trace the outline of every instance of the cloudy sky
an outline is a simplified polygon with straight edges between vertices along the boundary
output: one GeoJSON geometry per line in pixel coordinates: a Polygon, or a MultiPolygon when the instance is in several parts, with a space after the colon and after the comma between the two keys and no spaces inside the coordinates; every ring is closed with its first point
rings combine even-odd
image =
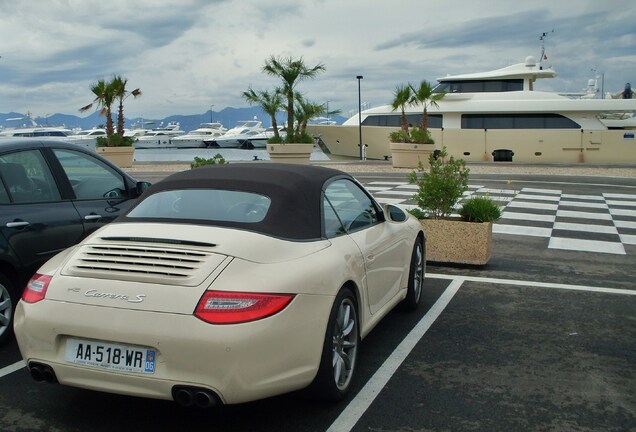
{"type": "Polygon", "coordinates": [[[540,35],[547,31],[545,65],[554,67],[560,77],[537,84],[540,90],[581,91],[597,69],[604,74],[605,91],[621,91],[626,82],[636,82],[636,5],[633,0],[535,0],[528,2],[505,0],[179,0],[0,0],[0,113],[31,111],[35,117],[61,113],[78,115],[78,108],[92,101],[91,84],[116,73],[128,78],[130,89],[141,88],[143,96],[126,102],[126,117],[162,118],[172,114],[198,114],[223,108],[248,106],[240,94],[250,86],[256,89],[272,89],[278,82],[260,72],[265,59],[271,55],[302,57],[309,66],[323,63],[327,71],[315,80],[301,83],[299,89],[312,101],[329,104],[329,109],[340,109],[345,117],[358,106],[358,75],[362,75],[362,101],[371,106],[389,103],[396,85],[425,79],[431,81],[444,75],[485,71],[524,61],[526,56],[540,57],[540,35]]]}

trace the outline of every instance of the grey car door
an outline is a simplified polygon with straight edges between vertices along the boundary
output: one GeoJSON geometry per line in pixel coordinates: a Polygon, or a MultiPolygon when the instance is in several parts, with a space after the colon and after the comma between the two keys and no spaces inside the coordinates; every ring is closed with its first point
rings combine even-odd
{"type": "Polygon", "coordinates": [[[0,195],[0,232],[11,250],[23,266],[34,270],[58,252],[76,243],[82,238],[84,229],[79,216],[71,201],[63,201],[51,171],[39,149],[30,149],[0,155],[0,187],[3,191],[0,195]]]}
{"type": "Polygon", "coordinates": [[[131,191],[127,189],[125,180],[122,174],[97,158],[83,152],[66,149],[54,149],[53,151],[70,182],[75,196],[73,203],[79,214],[87,234],[110,222],[131,207],[134,201],[131,197],[131,191]]]}

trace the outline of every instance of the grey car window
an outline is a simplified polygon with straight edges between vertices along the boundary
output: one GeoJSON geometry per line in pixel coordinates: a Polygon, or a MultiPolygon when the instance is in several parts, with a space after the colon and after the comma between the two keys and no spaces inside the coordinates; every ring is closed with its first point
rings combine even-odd
{"type": "Polygon", "coordinates": [[[102,199],[107,198],[111,199],[125,197],[126,189],[123,177],[115,170],[98,159],[84,153],[70,150],[53,149],[71,183],[77,199],[82,200],[102,199]]]}
{"type": "Polygon", "coordinates": [[[271,204],[271,199],[259,194],[237,191],[205,189],[185,189],[164,191],[148,196],[127,214],[127,218],[159,218],[180,220],[185,219],[247,223],[256,223],[262,221],[265,217],[271,204]]]}
{"type": "MultiPolygon", "coordinates": [[[[379,220],[375,206],[367,194],[356,184],[349,180],[344,179],[335,181],[328,186],[325,191],[325,197],[328,201],[347,232],[355,231],[376,224],[379,220]]],[[[328,215],[325,213],[325,222],[328,215]]]]}
{"type": "Polygon", "coordinates": [[[25,150],[6,154],[0,156],[0,178],[4,186],[3,188],[13,202],[18,203],[30,203],[54,201],[60,200],[60,194],[51,172],[47,164],[39,150],[25,150]]]}

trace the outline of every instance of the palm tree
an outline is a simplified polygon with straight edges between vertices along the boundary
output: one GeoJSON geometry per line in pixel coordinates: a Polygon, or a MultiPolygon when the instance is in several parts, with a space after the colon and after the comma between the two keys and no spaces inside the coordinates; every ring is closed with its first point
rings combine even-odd
{"type": "Polygon", "coordinates": [[[301,94],[297,93],[296,96],[295,119],[298,126],[298,133],[300,136],[304,136],[306,132],[306,128],[309,120],[318,116],[339,114],[340,110],[329,111],[326,104],[320,104],[309,101],[303,98],[301,94]]]}
{"type": "Polygon", "coordinates": [[[279,136],[278,127],[276,118],[276,114],[283,106],[283,101],[280,92],[274,90],[274,94],[267,91],[254,91],[251,87],[241,95],[251,104],[256,104],[266,113],[270,116],[275,138],[278,142],[279,136]]]}
{"type": "Polygon", "coordinates": [[[119,102],[117,128],[117,132],[120,136],[124,136],[124,114],[123,103],[126,98],[131,95],[135,98],[141,95],[141,91],[139,88],[129,91],[126,88],[127,83],[127,79],[117,75],[115,75],[112,80],[108,85],[112,87],[113,95],[119,102]]]}
{"type": "Polygon", "coordinates": [[[408,138],[408,124],[406,115],[405,110],[406,110],[406,106],[410,104],[412,99],[412,87],[409,83],[408,85],[397,85],[394,94],[394,99],[391,104],[393,111],[400,109],[401,111],[401,129],[408,138]]]}
{"type": "Polygon", "coordinates": [[[326,69],[322,63],[310,68],[306,66],[302,57],[295,59],[290,56],[285,58],[272,56],[265,62],[262,71],[269,75],[275,76],[281,79],[283,85],[280,91],[287,100],[286,110],[287,112],[287,142],[293,142],[294,112],[295,88],[298,83],[307,78],[313,78],[326,69]]]}
{"type": "Polygon", "coordinates": [[[101,107],[100,115],[106,116],[106,129],[107,137],[114,135],[114,130],[111,112],[111,108],[115,98],[114,98],[112,86],[103,79],[98,81],[90,87],[91,92],[96,96],[93,102],[79,109],[79,111],[84,112],[91,109],[96,103],[98,107],[101,107]]]}
{"type": "Polygon", "coordinates": [[[409,82],[409,87],[411,88],[412,94],[410,101],[412,103],[420,103],[423,107],[421,127],[423,130],[427,130],[428,122],[427,106],[429,105],[434,107],[438,107],[438,101],[442,99],[445,95],[445,93],[434,93],[432,85],[427,80],[423,80],[418,88],[414,88],[409,82]]]}

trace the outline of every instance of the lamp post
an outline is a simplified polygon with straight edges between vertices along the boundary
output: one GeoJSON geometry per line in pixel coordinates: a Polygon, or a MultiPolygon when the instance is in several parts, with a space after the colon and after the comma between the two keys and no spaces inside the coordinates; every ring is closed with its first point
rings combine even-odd
{"type": "Polygon", "coordinates": [[[362,135],[361,120],[361,81],[363,78],[362,74],[355,77],[358,81],[358,103],[359,125],[359,134],[360,160],[364,160],[363,151],[362,135]]]}
{"type": "Polygon", "coordinates": [[[210,104],[210,123],[214,122],[213,121],[213,115],[212,108],[214,107],[213,103],[211,106],[210,104]]]}

